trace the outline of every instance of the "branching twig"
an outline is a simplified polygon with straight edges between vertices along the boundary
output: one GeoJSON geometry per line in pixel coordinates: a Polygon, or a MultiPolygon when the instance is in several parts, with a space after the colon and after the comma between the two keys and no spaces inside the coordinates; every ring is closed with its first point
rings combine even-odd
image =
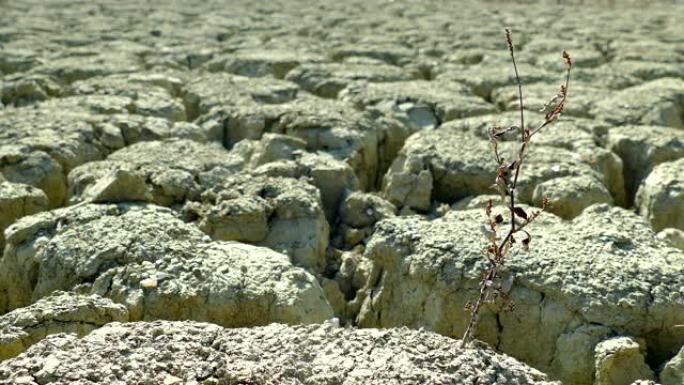
{"type": "Polygon", "coordinates": [[[475,304],[466,303],[466,308],[472,312],[462,340],[462,346],[465,346],[472,340],[482,306],[490,300],[490,296],[507,296],[511,288],[512,281],[496,284],[500,280],[499,271],[505,263],[505,258],[516,243],[515,234],[522,232],[526,236],[521,241],[523,248],[527,250],[532,238],[531,234],[524,228],[535,221],[538,217],[549,205],[549,200],[544,198],[541,210],[529,214],[523,209],[516,205],[516,189],[521,169],[531,138],[537,133],[557,120],[564,111],[567,98],[572,61],[567,52],[563,51],[562,57],[566,65],[566,74],[565,83],[561,85],[559,93],[549,100],[541,111],[545,113],[545,119],[535,129],[531,130],[525,127],[522,86],[515,59],[514,46],[510,30],[506,29],[506,39],[514,70],[518,91],[520,118],[519,126],[512,126],[505,128],[495,127],[490,130],[489,136],[497,166],[495,182],[493,186],[499,193],[505,202],[510,215],[509,228],[505,236],[499,243],[498,239],[497,228],[505,223],[502,214],[492,215],[493,201],[489,200],[485,210],[489,222],[482,226],[482,231],[489,243],[486,252],[489,267],[484,273],[480,282],[479,296],[475,304]],[[520,130],[520,143],[511,162],[507,164],[499,152],[498,144],[503,135],[514,130],[520,130]],[[516,217],[521,220],[521,224],[516,224],[516,217]]]}

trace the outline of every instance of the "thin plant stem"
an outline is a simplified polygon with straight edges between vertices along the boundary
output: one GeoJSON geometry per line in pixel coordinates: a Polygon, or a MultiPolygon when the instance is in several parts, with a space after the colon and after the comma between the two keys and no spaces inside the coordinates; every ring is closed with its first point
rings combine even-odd
{"type": "Polygon", "coordinates": [[[505,133],[511,131],[516,127],[499,130],[495,127],[490,132],[490,140],[498,167],[496,181],[493,187],[497,188],[504,199],[508,197],[507,208],[510,214],[509,228],[506,235],[500,243],[497,242],[497,227],[504,222],[503,216],[499,214],[492,218],[492,199],[488,202],[485,211],[489,220],[488,226],[483,226],[483,232],[490,244],[487,250],[488,255],[487,259],[490,265],[481,278],[478,298],[474,305],[466,304],[471,313],[471,316],[465,330],[460,346],[465,348],[472,339],[477,325],[482,307],[489,301],[490,294],[507,296],[510,287],[504,290],[504,286],[497,288],[494,281],[500,278],[499,272],[505,263],[505,258],[515,242],[514,235],[521,231],[527,236],[522,242],[524,249],[528,248],[532,235],[524,228],[535,220],[549,206],[549,200],[544,198],[541,210],[528,215],[522,208],[516,206],[516,189],[526,151],[533,135],[557,120],[564,111],[567,94],[572,63],[571,58],[564,50],[562,56],[567,68],[565,84],[560,86],[560,92],[556,95],[545,105],[543,110],[546,114],[544,120],[538,127],[531,131],[525,128],[524,115],[524,102],[521,81],[517,67],[512,36],[510,30],[505,29],[506,39],[511,58],[518,90],[518,97],[520,116],[520,144],[515,159],[507,166],[498,151],[498,140],[505,133]],[[516,225],[516,216],[524,220],[520,225],[516,225]],[[512,182],[509,176],[512,170],[514,174],[512,182]]]}

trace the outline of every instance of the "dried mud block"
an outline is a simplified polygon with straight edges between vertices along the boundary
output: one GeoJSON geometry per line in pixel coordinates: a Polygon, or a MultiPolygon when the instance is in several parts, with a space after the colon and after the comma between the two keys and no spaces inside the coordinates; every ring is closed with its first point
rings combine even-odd
{"type": "Polygon", "coordinates": [[[87,296],[68,292],[59,291],[26,307],[20,308],[0,316],[0,361],[17,356],[31,346],[49,335],[61,333],[74,333],[79,336],[83,336],[104,325],[111,322],[128,322],[128,313],[125,307],[110,300],[94,295],[87,296]]]}
{"type": "MultiPolygon", "coordinates": [[[[684,253],[661,241],[642,218],[625,210],[603,204],[591,206],[569,222],[549,214],[542,215],[530,230],[534,234],[529,253],[520,249],[508,258],[503,278],[514,278],[510,294],[516,308],[511,313],[496,305],[484,308],[475,337],[496,345],[502,351],[570,384],[591,384],[594,371],[593,355],[596,344],[612,334],[627,335],[644,340],[650,363],[661,363],[675,353],[684,342],[684,334],[679,326],[684,322],[684,306],[681,301],[683,279],[684,253]]],[[[378,223],[362,257],[371,263],[364,287],[351,295],[351,302],[363,302],[356,319],[361,327],[393,327],[403,325],[415,328],[422,327],[450,336],[461,336],[470,316],[462,306],[477,296],[479,277],[486,264],[481,251],[485,243],[479,229],[484,217],[483,209],[450,211],[441,218],[426,220],[418,216],[391,218],[378,223]]]]}
{"type": "Polygon", "coordinates": [[[145,201],[167,206],[184,203],[187,199],[198,199],[203,190],[213,185],[214,181],[242,170],[247,160],[244,155],[238,151],[229,152],[216,143],[201,143],[185,139],[170,139],[161,141],[140,142],[112,153],[106,160],[87,163],[72,170],[68,175],[69,193],[69,203],[85,201],[108,202],[145,201]]]}
{"type": "Polygon", "coordinates": [[[329,239],[329,226],[326,220],[319,192],[314,186],[297,179],[243,174],[227,178],[221,183],[204,192],[198,202],[188,202],[183,209],[185,216],[196,221],[198,227],[215,240],[240,241],[269,247],[291,256],[293,263],[319,273],[325,265],[325,253],[329,239]]]}
{"type": "Polygon", "coordinates": [[[151,205],[107,205],[88,204],[80,206],[55,210],[22,218],[7,230],[6,252],[0,262],[0,308],[3,312],[28,305],[58,290],[74,290],[86,294],[96,294],[125,305],[131,320],[169,319],[173,320],[188,319],[211,322],[226,326],[250,326],[278,322],[298,324],[320,322],[332,317],[332,310],[314,276],[300,268],[294,267],[287,256],[266,248],[231,242],[212,242],[197,228],[180,220],[168,209],[151,205]]]}
{"type": "Polygon", "coordinates": [[[656,232],[668,228],[684,230],[684,158],[675,161],[662,163],[654,167],[641,184],[637,192],[635,204],[639,211],[651,224],[656,232]]]}
{"type": "Polygon", "coordinates": [[[80,339],[73,335],[63,334],[51,336],[31,347],[25,354],[0,364],[0,385],[26,381],[30,384],[49,381],[59,383],[87,381],[97,378],[102,382],[158,382],[168,384],[210,382],[265,383],[298,383],[305,377],[310,384],[320,385],[344,382],[348,384],[383,384],[400,382],[404,384],[463,384],[504,382],[519,385],[558,385],[542,373],[509,357],[485,347],[464,350],[456,347],[453,340],[428,332],[403,328],[390,330],[341,328],[330,321],[322,325],[290,326],[275,324],[263,327],[227,329],[207,323],[155,321],[157,322],[112,323],[80,339]],[[120,371],[106,369],[120,364],[120,371]]]}
{"type": "Polygon", "coordinates": [[[322,63],[320,64],[303,64],[295,68],[287,74],[286,79],[298,84],[301,88],[316,95],[327,98],[336,98],[339,92],[353,82],[362,80],[372,82],[404,81],[411,80],[412,76],[405,70],[400,67],[384,64],[375,64],[375,65],[351,63],[322,63]]]}

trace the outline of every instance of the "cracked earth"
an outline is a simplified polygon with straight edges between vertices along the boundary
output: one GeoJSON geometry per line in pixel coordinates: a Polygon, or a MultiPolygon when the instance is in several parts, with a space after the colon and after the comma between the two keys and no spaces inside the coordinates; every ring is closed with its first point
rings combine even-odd
{"type": "MultiPolygon", "coordinates": [[[[530,384],[611,385],[684,383],[684,9],[682,2],[480,2],[356,0],[312,3],[301,0],[249,1],[0,1],[0,287],[0,384],[530,384]],[[543,120],[540,109],[565,78],[560,52],[567,49],[574,59],[566,111],[556,124],[536,135],[518,185],[517,200],[532,211],[548,197],[554,204],[531,226],[535,239],[530,250],[512,253],[503,272],[516,308],[510,312],[496,302],[484,308],[471,349],[458,344],[470,316],[463,305],[477,296],[486,241],[480,232],[496,169],[487,134],[491,126],[517,123],[517,88],[503,33],[505,26],[513,30],[528,122],[543,120]]],[[[515,142],[504,138],[502,149],[509,152],[515,142]]]]}

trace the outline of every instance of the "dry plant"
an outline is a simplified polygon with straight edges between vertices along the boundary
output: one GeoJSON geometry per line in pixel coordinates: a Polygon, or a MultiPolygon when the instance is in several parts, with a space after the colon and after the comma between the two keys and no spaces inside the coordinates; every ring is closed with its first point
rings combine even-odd
{"type": "MultiPolygon", "coordinates": [[[[512,285],[512,279],[503,280],[499,273],[512,249],[517,242],[516,235],[523,232],[524,236],[520,242],[524,250],[528,250],[532,236],[525,228],[535,221],[538,217],[549,205],[549,200],[545,197],[541,209],[530,214],[516,204],[516,188],[522,165],[532,138],[543,129],[556,121],[563,113],[567,96],[572,60],[566,51],[562,51],[562,58],[566,66],[566,75],[564,84],[560,86],[559,92],[548,101],[540,111],[545,114],[543,122],[532,128],[525,127],[522,86],[515,59],[514,46],[510,30],[505,29],[506,39],[517,83],[520,118],[519,124],[506,127],[493,127],[489,133],[489,138],[497,166],[494,188],[498,191],[508,211],[509,220],[507,223],[502,213],[493,214],[493,203],[491,198],[485,208],[487,223],[482,226],[482,231],[490,245],[485,249],[488,266],[481,278],[479,296],[476,302],[466,304],[466,309],[470,311],[471,315],[462,340],[462,346],[466,346],[472,339],[482,306],[498,296],[507,297],[512,285]],[[519,131],[519,144],[510,162],[500,155],[499,142],[506,134],[513,134],[519,131]],[[502,233],[507,234],[501,238],[502,233]],[[503,229],[507,226],[507,232],[503,229]]],[[[509,307],[513,306],[512,302],[508,301],[509,307]]]]}

